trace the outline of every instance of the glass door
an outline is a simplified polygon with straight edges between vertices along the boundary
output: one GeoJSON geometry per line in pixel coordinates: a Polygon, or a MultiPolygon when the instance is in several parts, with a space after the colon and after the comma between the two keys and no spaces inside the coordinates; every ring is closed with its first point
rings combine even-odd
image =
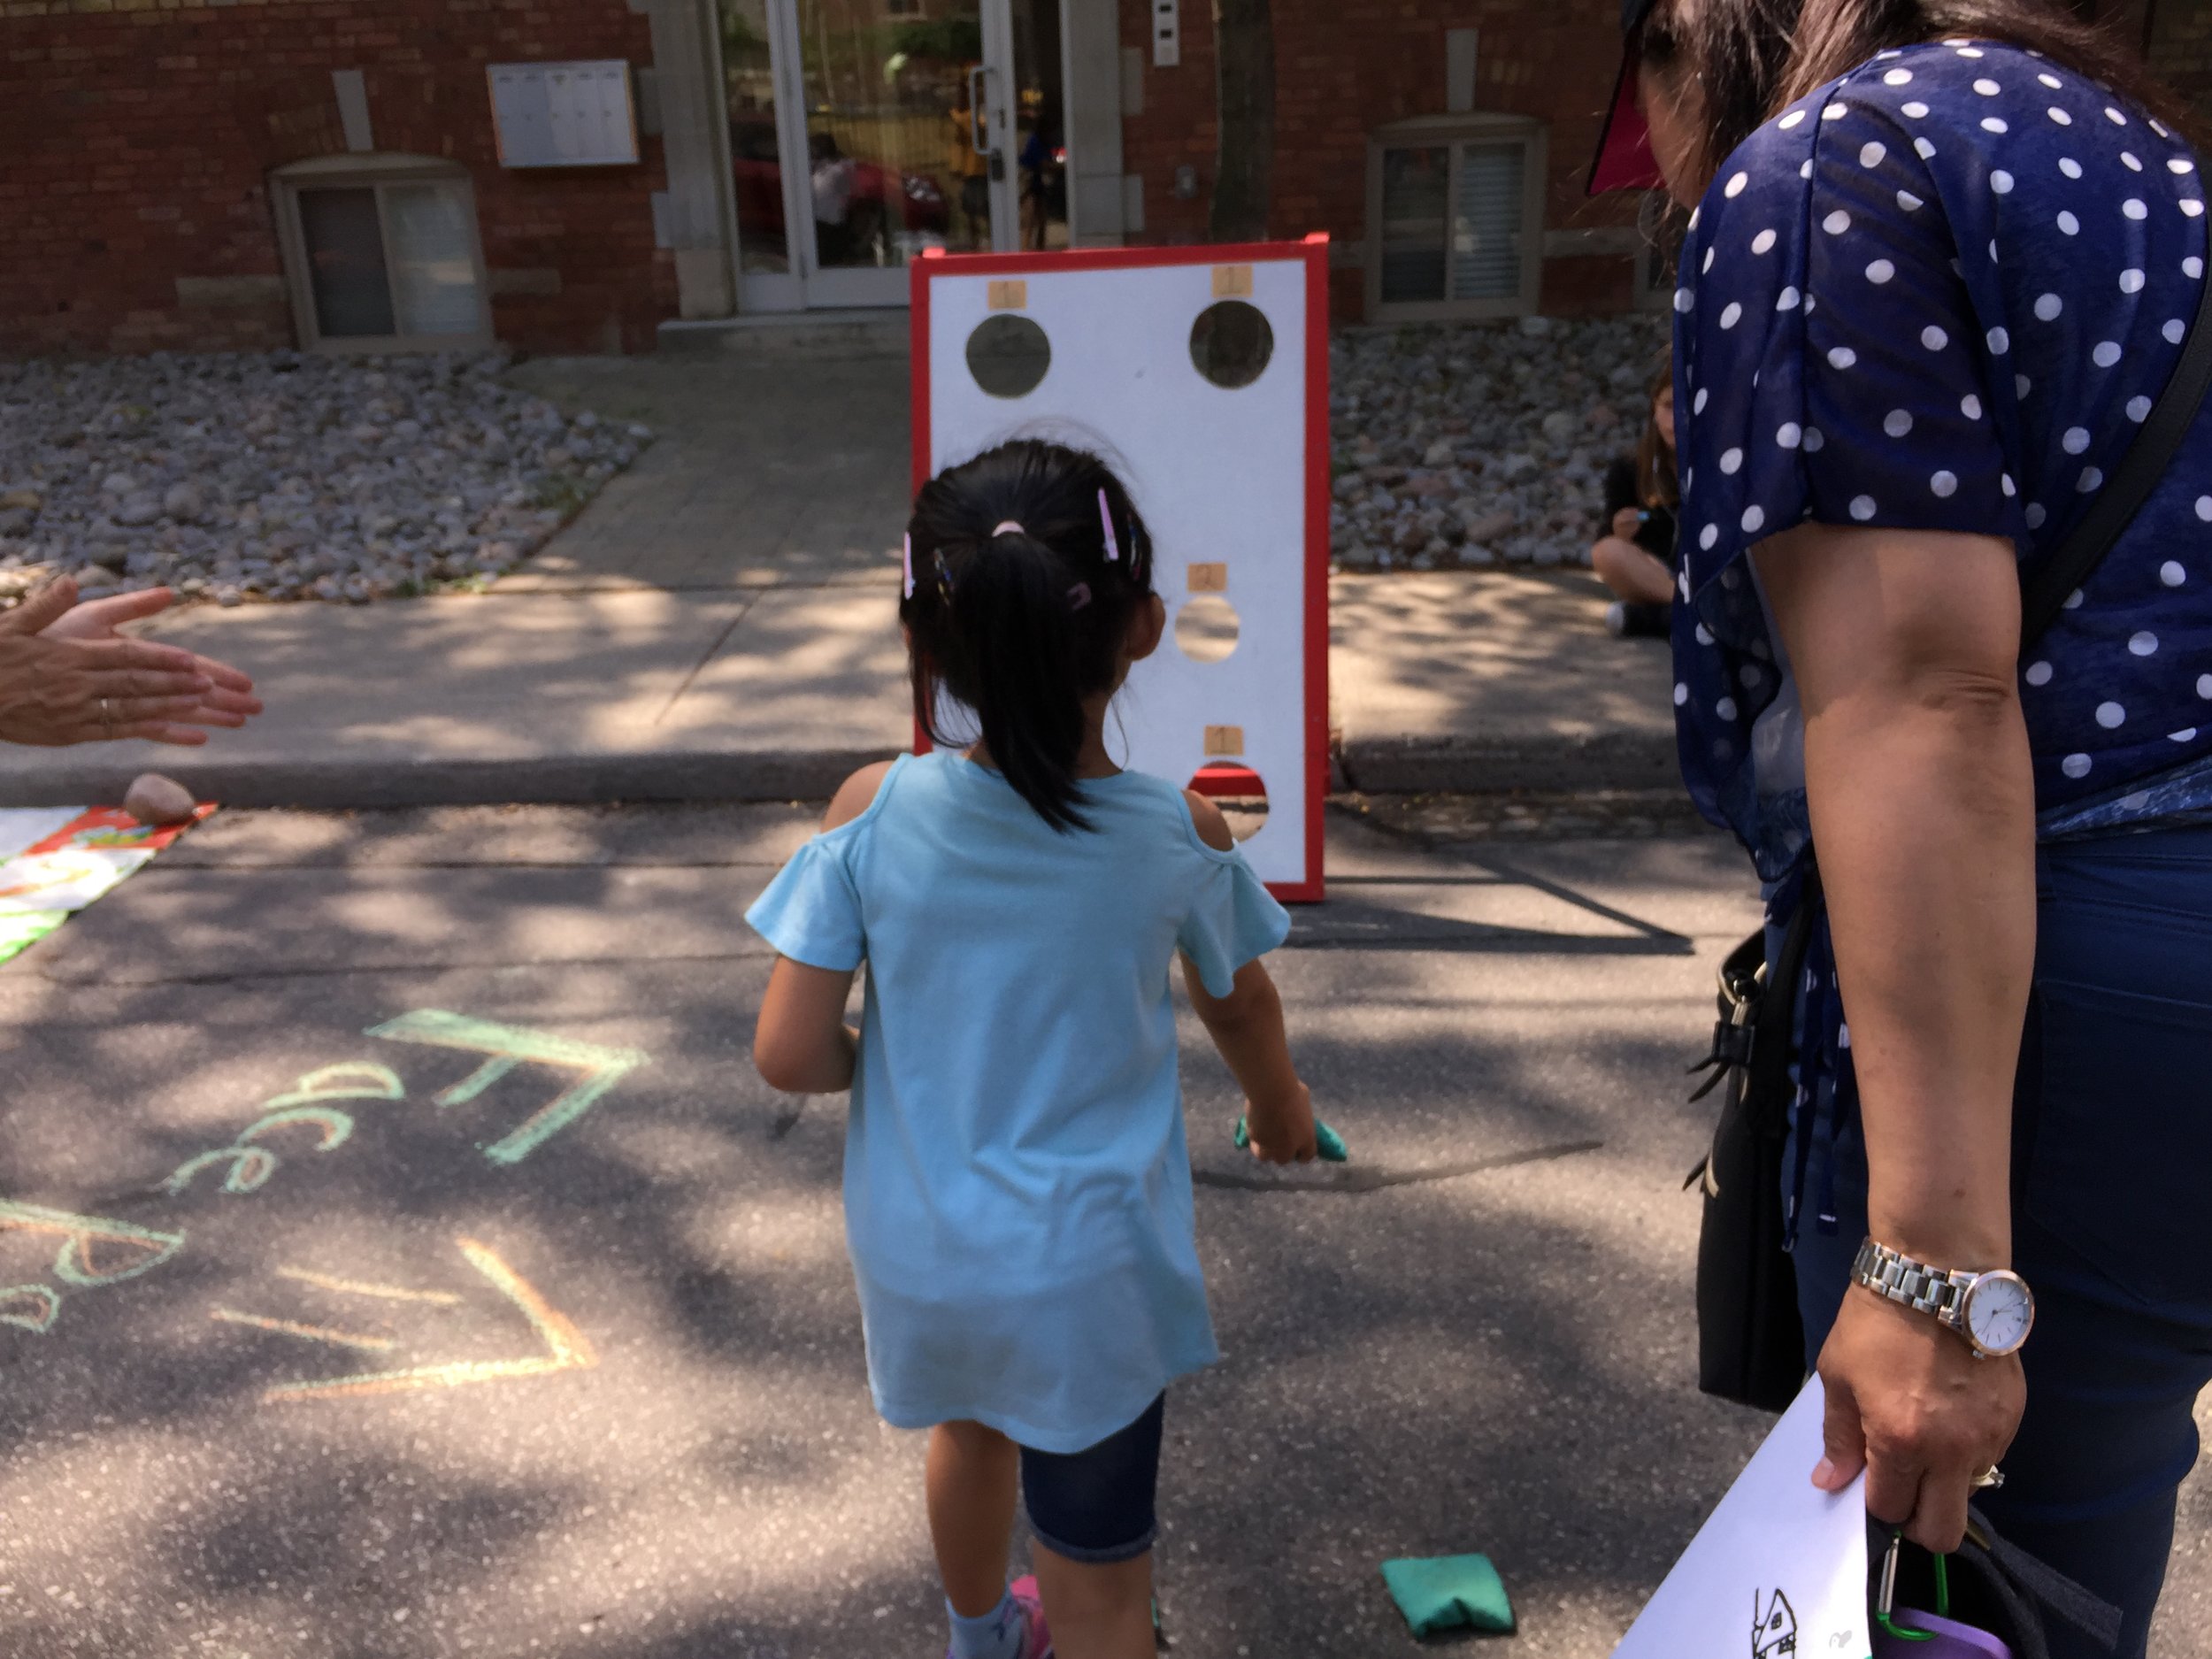
{"type": "Polygon", "coordinates": [[[964,253],[1066,244],[1058,0],[718,0],[743,310],[903,305],[908,295],[904,266],[930,247],[964,253]]]}
{"type": "Polygon", "coordinates": [[[1009,10],[1007,34],[1011,62],[1013,142],[1009,170],[1013,176],[1000,212],[1014,234],[998,246],[1032,252],[1069,247],[1067,148],[1061,0],[996,0],[1009,10]]]}

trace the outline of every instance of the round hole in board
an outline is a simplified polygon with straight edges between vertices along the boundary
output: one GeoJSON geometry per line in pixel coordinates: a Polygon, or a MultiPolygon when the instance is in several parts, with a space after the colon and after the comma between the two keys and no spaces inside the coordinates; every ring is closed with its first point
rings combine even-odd
{"type": "Polygon", "coordinates": [[[1040,386],[1049,368],[1052,356],[1049,341],[1044,330],[1030,318],[1012,312],[999,312],[987,319],[972,332],[965,348],[966,360],[974,380],[986,393],[995,397],[1011,399],[1025,396],[1040,386]]]}
{"type": "Polygon", "coordinates": [[[1204,309],[1193,324],[1190,338],[1190,355],[1198,372],[1212,384],[1228,389],[1241,388],[1259,380],[1271,359],[1273,346],[1272,330],[1264,314],[1248,302],[1222,299],[1204,309]]]}
{"type": "Polygon", "coordinates": [[[1178,612],[1174,626],[1175,642],[1187,657],[1202,664],[1225,660],[1235,649],[1240,639],[1240,618],[1232,603],[1218,595],[1207,594],[1187,598],[1178,612]]]}
{"type": "Polygon", "coordinates": [[[1207,798],[1224,815],[1234,841],[1241,844],[1258,833],[1267,821],[1269,803],[1264,783],[1257,773],[1240,761],[1216,761],[1201,767],[1187,787],[1193,792],[1207,798]]]}

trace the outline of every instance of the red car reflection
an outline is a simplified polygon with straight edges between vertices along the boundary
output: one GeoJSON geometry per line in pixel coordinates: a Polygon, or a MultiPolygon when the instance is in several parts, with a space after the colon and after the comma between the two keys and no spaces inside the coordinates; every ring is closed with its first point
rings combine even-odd
{"type": "MultiPolygon", "coordinates": [[[[826,262],[892,265],[899,262],[895,238],[899,232],[942,237],[950,227],[948,202],[937,180],[929,174],[902,172],[864,158],[840,157],[849,178],[842,250],[822,250],[826,262]]],[[[773,121],[764,117],[757,120],[732,120],[731,130],[736,201],[741,227],[749,236],[780,238],[785,229],[780,155],[773,121]]]]}

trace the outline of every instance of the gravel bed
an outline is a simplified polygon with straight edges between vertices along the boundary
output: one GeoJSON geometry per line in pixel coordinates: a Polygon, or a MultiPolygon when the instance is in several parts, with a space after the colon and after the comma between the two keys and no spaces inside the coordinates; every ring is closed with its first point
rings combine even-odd
{"type": "Polygon", "coordinates": [[[1642,390],[1667,342],[1669,318],[1633,315],[1570,321],[1533,317],[1509,323],[1357,329],[1339,334],[1332,352],[1333,454],[1333,549],[1338,565],[1349,570],[1585,565],[1598,533],[1604,469],[1616,454],[1632,453],[1647,417],[1642,390]]]}
{"type": "Polygon", "coordinates": [[[186,596],[230,605],[254,600],[328,599],[357,602],[483,583],[527,557],[653,437],[649,428],[575,415],[503,382],[503,354],[354,359],[280,352],[0,363],[0,603],[53,573],[72,573],[89,593],[170,584],[186,596]]]}

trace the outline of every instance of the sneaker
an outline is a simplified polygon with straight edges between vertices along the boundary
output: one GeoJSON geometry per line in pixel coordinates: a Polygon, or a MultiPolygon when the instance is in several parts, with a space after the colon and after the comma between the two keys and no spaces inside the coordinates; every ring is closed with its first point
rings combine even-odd
{"type": "Polygon", "coordinates": [[[1609,604],[1604,614],[1604,623],[1608,632],[1616,636],[1624,636],[1627,627],[1627,608],[1624,603],[1617,601],[1609,604]]]}
{"type": "Polygon", "coordinates": [[[1042,1605],[1037,1580],[1034,1575],[1025,1575],[1010,1584],[1010,1593],[1023,1610],[1025,1617],[1025,1638],[1020,1652],[1020,1659],[1053,1659],[1053,1647],[1042,1605]]]}

